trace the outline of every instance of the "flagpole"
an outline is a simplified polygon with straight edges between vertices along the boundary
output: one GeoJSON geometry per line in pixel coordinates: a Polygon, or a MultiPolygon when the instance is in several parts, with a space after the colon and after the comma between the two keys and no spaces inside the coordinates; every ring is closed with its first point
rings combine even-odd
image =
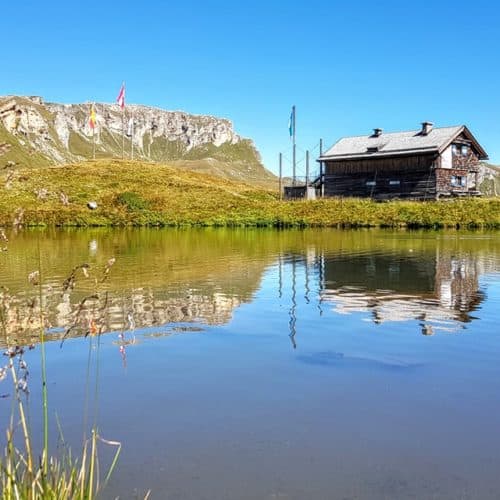
{"type": "Polygon", "coordinates": [[[152,123],[149,130],[149,139],[148,152],[148,156],[150,162],[151,160],[151,153],[152,135],[152,123]]]}
{"type": "MultiPolygon", "coordinates": [[[[124,160],[124,156],[125,138],[125,105],[123,105],[122,108],[122,160],[124,160]]],[[[123,89],[125,89],[125,81],[123,81],[122,86],[123,89]]]]}
{"type": "MultiPolygon", "coordinates": [[[[101,141],[101,131],[99,127],[97,137],[97,142],[100,143],[101,141]]],[[[101,114],[103,117],[104,120],[105,118],[104,109],[102,105],[101,108],[101,114]]]]}
{"type": "Polygon", "coordinates": [[[135,159],[134,158],[134,146],[133,142],[134,128],[134,115],[132,110],[131,117],[132,121],[131,128],[131,160],[135,159]]]}
{"type": "Polygon", "coordinates": [[[124,158],[124,152],[125,134],[125,110],[126,109],[122,108],[122,161],[124,158]]]}
{"type": "Polygon", "coordinates": [[[279,156],[279,196],[280,202],[282,199],[282,154],[280,151],[279,156]]]}
{"type": "Polygon", "coordinates": [[[92,157],[94,161],[95,159],[95,128],[97,123],[95,107],[95,103],[90,104],[90,113],[89,124],[92,129],[92,153],[93,151],[92,157]]]}
{"type": "Polygon", "coordinates": [[[296,107],[295,104],[292,108],[292,117],[293,147],[293,172],[292,185],[295,186],[296,184],[296,107]]]}

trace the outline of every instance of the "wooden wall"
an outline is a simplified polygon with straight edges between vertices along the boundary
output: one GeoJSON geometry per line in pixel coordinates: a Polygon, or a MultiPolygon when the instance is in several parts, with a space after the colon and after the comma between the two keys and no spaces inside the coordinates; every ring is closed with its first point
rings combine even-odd
{"type": "Polygon", "coordinates": [[[433,167],[435,156],[431,155],[391,158],[380,158],[357,160],[346,160],[331,162],[326,162],[325,173],[325,196],[337,196],[370,197],[377,199],[404,198],[428,199],[436,197],[436,177],[433,167]],[[373,181],[376,185],[370,185],[373,181]]]}

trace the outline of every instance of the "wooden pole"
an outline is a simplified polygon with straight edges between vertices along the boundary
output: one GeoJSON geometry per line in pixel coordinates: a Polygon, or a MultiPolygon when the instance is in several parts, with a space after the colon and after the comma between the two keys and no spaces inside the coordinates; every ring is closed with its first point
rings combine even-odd
{"type": "Polygon", "coordinates": [[[279,153],[279,196],[280,202],[282,199],[282,153],[279,153]]]}
{"type": "Polygon", "coordinates": [[[93,160],[95,160],[95,124],[94,124],[92,137],[93,141],[93,160]]]}

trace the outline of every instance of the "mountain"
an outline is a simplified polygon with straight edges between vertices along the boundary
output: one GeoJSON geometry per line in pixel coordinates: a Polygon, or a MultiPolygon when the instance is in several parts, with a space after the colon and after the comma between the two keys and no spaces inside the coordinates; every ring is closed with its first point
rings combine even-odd
{"type": "Polygon", "coordinates": [[[500,196],[500,166],[492,165],[488,163],[483,162],[480,167],[479,172],[479,176],[478,180],[479,185],[479,189],[484,195],[489,196],[500,196]]]}
{"type": "Polygon", "coordinates": [[[276,177],[263,166],[259,154],[251,140],[242,138],[234,132],[232,124],[229,120],[210,116],[192,115],[177,111],[167,111],[156,108],[138,105],[127,105],[124,114],[116,104],[95,104],[97,123],[94,138],[89,122],[91,104],[62,104],[45,102],[41,97],[0,96],[0,167],[29,167],[71,163],[92,158],[95,139],[95,158],[122,158],[122,130],[126,133],[124,143],[125,159],[130,158],[133,149],[134,159],[157,162],[167,162],[174,166],[212,174],[242,182],[248,182],[262,186],[273,187],[277,184],[276,177]]]}

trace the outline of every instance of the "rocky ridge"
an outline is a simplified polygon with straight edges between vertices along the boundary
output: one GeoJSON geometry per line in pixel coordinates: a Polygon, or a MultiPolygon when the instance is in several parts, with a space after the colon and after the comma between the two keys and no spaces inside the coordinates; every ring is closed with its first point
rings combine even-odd
{"type": "Polygon", "coordinates": [[[122,158],[122,144],[125,158],[163,162],[182,161],[182,167],[190,168],[191,161],[203,161],[203,169],[207,171],[207,163],[215,162],[219,175],[244,181],[249,180],[267,182],[276,178],[262,166],[259,154],[251,140],[242,138],[234,132],[232,123],[228,120],[210,116],[194,115],[178,111],[170,111],[139,105],[127,105],[123,113],[117,104],[95,103],[96,127],[92,129],[89,122],[91,103],[79,104],[63,104],[44,102],[41,97],[0,96],[0,163],[24,167],[77,162],[93,157],[94,141],[96,158],[122,158]]]}
{"type": "Polygon", "coordinates": [[[495,197],[500,195],[500,166],[492,165],[483,161],[480,166],[478,180],[479,188],[482,193],[487,196],[495,196],[495,197]]]}

